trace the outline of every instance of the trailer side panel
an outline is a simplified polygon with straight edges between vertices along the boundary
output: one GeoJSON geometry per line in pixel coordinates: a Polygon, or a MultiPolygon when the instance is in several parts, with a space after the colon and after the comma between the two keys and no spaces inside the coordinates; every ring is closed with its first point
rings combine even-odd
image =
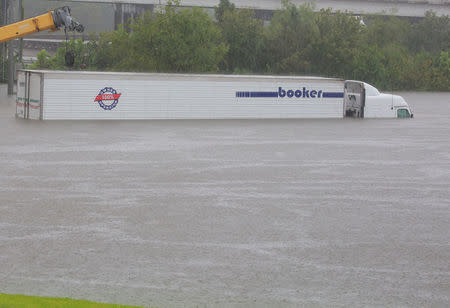
{"type": "Polygon", "coordinates": [[[338,79],[261,76],[148,74],[77,72],[57,72],[45,71],[43,85],[43,103],[45,107],[42,113],[42,119],[211,119],[278,118],[343,118],[343,81],[338,79]]]}

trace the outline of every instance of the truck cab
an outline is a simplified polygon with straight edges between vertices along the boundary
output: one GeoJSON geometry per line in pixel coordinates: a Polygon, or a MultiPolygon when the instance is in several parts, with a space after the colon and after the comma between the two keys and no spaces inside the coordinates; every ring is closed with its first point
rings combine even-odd
{"type": "Polygon", "coordinates": [[[403,97],[397,95],[381,93],[373,86],[365,82],[349,80],[345,82],[344,91],[344,116],[348,117],[365,118],[412,118],[413,116],[411,109],[403,97]]]}

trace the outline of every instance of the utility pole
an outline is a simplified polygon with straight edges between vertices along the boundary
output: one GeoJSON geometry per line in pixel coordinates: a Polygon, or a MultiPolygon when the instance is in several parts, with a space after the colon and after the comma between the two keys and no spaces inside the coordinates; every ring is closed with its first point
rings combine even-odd
{"type": "MultiPolygon", "coordinates": [[[[19,40],[18,59],[21,64],[23,64],[23,38],[22,36],[19,40]]],[[[19,0],[18,8],[19,12],[18,13],[19,21],[24,20],[24,11],[23,0],[19,0]]],[[[22,69],[22,66],[21,67],[22,69]]]]}
{"type": "MultiPolygon", "coordinates": [[[[1,43],[0,57],[1,73],[0,80],[5,82],[6,78],[6,69],[5,65],[6,49],[6,43],[1,43]]],[[[6,25],[7,21],[7,14],[6,0],[0,0],[0,5],[1,23],[0,25],[6,25]]]]}
{"type": "MultiPolygon", "coordinates": [[[[13,95],[14,85],[15,70],[14,51],[14,46],[16,45],[15,40],[12,40],[7,43],[8,49],[8,90],[7,88],[8,95],[13,95]]],[[[14,2],[17,2],[14,0],[9,0],[8,6],[6,11],[7,13],[7,24],[11,24],[17,21],[16,15],[17,16],[16,12],[17,7],[14,2]]]]}
{"type": "MultiPolygon", "coordinates": [[[[12,95],[14,90],[15,68],[15,52],[18,51],[18,56],[21,57],[22,41],[21,39],[19,40],[12,40],[7,43],[8,65],[8,95],[12,95]]],[[[4,11],[6,16],[4,24],[10,24],[19,21],[19,17],[23,19],[23,4],[22,0],[3,0],[4,4],[4,11]]]]}

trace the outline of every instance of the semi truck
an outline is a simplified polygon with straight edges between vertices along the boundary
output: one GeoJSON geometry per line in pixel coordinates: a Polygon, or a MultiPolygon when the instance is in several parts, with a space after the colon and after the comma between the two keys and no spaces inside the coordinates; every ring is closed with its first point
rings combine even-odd
{"type": "Polygon", "coordinates": [[[18,72],[16,108],[17,118],[44,120],[73,120],[168,119],[270,119],[293,118],[342,118],[346,117],[365,118],[407,118],[413,115],[409,106],[401,96],[380,93],[375,87],[360,81],[318,77],[191,74],[137,73],[113,72],[73,71],[22,70],[18,72]]]}

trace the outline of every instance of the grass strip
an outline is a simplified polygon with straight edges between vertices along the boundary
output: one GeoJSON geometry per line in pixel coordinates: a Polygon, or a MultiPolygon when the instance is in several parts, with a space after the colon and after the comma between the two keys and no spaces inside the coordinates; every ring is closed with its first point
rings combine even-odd
{"type": "Polygon", "coordinates": [[[0,294],[0,308],[135,308],[138,306],[129,306],[113,304],[98,303],[90,301],[80,300],[76,300],[68,298],[59,298],[43,297],[20,295],[0,294]]]}

